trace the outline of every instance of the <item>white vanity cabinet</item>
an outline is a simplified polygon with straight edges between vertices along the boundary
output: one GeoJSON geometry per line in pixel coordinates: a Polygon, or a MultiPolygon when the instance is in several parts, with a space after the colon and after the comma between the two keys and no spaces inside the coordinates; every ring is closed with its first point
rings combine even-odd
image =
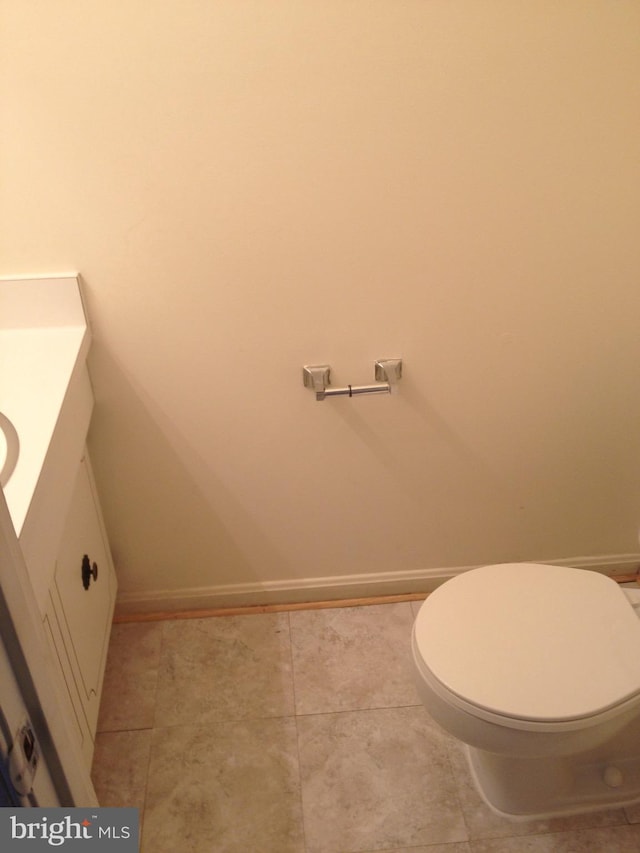
{"type": "MultiPolygon", "coordinates": [[[[54,672],[50,685],[69,743],[74,737],[90,767],[117,584],[85,444],[95,403],[87,363],[91,339],[78,276],[64,275],[31,278],[0,279],[0,428],[4,432],[7,458],[11,447],[11,465],[0,459],[4,494],[26,568],[25,592],[32,595],[31,607],[42,618],[50,649],[43,649],[54,672]]],[[[66,772],[76,779],[77,751],[59,755],[66,772]]]]}
{"type": "Polygon", "coordinates": [[[77,473],[69,511],[66,520],[44,615],[44,624],[66,685],[74,715],[72,722],[80,741],[87,766],[91,765],[101,692],[116,594],[117,583],[88,456],[85,452],[77,473]]]}

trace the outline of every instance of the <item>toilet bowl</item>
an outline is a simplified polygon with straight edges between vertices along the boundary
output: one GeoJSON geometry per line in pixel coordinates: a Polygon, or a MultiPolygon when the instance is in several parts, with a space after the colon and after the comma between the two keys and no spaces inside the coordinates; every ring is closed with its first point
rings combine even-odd
{"type": "Polygon", "coordinates": [[[548,817],[629,804],[640,800],[640,612],[635,610],[640,591],[625,590],[608,577],[591,571],[549,565],[520,563],[488,566],[463,573],[446,582],[427,598],[414,621],[412,640],[413,669],[420,698],[435,721],[465,744],[474,783],[489,806],[501,815],[518,818],[548,817]]]}

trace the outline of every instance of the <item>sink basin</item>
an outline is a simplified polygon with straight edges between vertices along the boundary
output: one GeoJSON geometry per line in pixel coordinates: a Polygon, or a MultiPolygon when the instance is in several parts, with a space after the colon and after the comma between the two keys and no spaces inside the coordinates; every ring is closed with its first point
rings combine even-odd
{"type": "Polygon", "coordinates": [[[5,415],[0,412],[0,487],[4,488],[7,484],[16,466],[19,455],[19,437],[12,423],[5,415]]]}
{"type": "Polygon", "coordinates": [[[90,337],[82,304],[78,279],[72,276],[36,279],[0,279],[0,464],[2,488],[39,605],[44,608],[54,566],[50,556],[57,551],[72,493],[73,477],[83,454],[93,403],[93,397],[86,366],[90,337]]]}

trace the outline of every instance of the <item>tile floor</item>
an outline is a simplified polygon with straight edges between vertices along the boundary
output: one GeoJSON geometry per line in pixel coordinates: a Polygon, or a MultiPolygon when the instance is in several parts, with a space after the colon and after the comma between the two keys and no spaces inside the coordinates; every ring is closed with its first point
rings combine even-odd
{"type": "Polygon", "coordinates": [[[140,807],[143,853],[485,853],[623,853],[640,850],[640,806],[548,821],[512,822],[493,815],[474,790],[459,746],[432,722],[418,700],[412,681],[409,650],[411,624],[419,602],[117,625],[113,626],[92,775],[101,805],[140,807]]]}

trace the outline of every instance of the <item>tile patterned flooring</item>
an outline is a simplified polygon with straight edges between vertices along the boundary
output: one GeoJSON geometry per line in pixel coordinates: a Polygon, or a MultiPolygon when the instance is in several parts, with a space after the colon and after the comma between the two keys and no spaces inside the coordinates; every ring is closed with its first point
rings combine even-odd
{"type": "Polygon", "coordinates": [[[142,853],[516,853],[625,853],[640,850],[640,806],[554,820],[515,822],[499,818],[486,807],[473,787],[460,746],[434,724],[419,702],[412,681],[409,646],[411,624],[420,602],[115,625],[110,645],[92,775],[101,806],[139,806],[142,825],[142,853]]]}

